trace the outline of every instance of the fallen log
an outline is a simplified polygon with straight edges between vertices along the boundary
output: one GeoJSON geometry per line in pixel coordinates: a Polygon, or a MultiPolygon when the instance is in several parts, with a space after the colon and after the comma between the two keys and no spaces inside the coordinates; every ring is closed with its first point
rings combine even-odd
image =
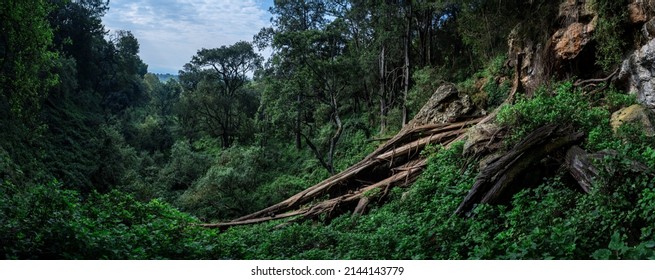
{"type": "Polygon", "coordinates": [[[468,214],[477,203],[489,203],[494,204],[511,195],[517,190],[513,188],[518,184],[512,184],[519,175],[524,173],[528,168],[532,167],[544,157],[564,147],[570,146],[582,139],[583,133],[575,132],[571,132],[570,129],[561,129],[556,125],[546,125],[535,130],[527,136],[513,148],[502,156],[487,165],[480,173],[470,191],[455,211],[455,214],[460,215],[468,214]]]}
{"type": "Polygon", "coordinates": [[[234,226],[254,224],[297,216],[297,220],[311,219],[323,214],[330,216],[335,209],[340,208],[344,205],[354,205],[353,214],[361,214],[366,210],[370,202],[369,195],[371,191],[378,189],[385,195],[391,187],[409,186],[415,181],[427,164],[427,159],[420,157],[420,153],[427,144],[440,144],[448,146],[456,139],[461,139],[467,128],[475,124],[479,119],[454,124],[431,126],[421,126],[399,135],[358,163],[342,172],[279,203],[229,222],[212,224],[200,224],[204,227],[225,229],[234,226]],[[362,175],[374,168],[384,168],[389,175],[384,179],[367,186],[360,184],[367,181],[361,179],[362,175]],[[340,188],[351,191],[346,193],[301,209],[295,209],[302,205],[309,203],[322,197],[333,188],[340,188]],[[408,143],[402,141],[415,139],[417,134],[424,136],[408,143]]]}
{"type": "Polygon", "coordinates": [[[425,125],[405,130],[377,149],[361,161],[347,169],[319,183],[300,192],[281,202],[261,210],[234,220],[232,222],[241,222],[256,219],[270,215],[291,211],[301,205],[322,197],[329,192],[341,193],[358,190],[363,187],[361,183],[369,180],[362,179],[375,168],[386,170],[387,175],[392,173],[394,169],[400,167],[420,170],[419,164],[412,166],[402,166],[418,157],[426,145],[433,144],[448,144],[458,137],[463,135],[468,127],[475,125],[481,118],[450,124],[425,125]]]}
{"type": "MultiPolygon", "coordinates": [[[[619,153],[614,150],[605,150],[590,154],[578,146],[573,146],[566,152],[565,165],[571,175],[576,181],[585,193],[589,193],[594,182],[600,174],[602,165],[598,166],[605,157],[619,157],[619,153]]],[[[653,175],[653,171],[648,168],[648,166],[636,161],[629,159],[622,159],[622,162],[628,170],[637,174],[648,174],[653,175]]]]}

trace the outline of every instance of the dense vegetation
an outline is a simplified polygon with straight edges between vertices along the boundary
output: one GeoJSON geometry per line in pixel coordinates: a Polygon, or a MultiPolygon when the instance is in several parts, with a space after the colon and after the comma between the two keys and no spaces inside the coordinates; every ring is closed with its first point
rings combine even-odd
{"type": "MultiPolygon", "coordinates": [[[[612,88],[587,96],[569,81],[551,82],[530,96],[520,95],[515,103],[500,108],[498,123],[510,129],[505,145],[510,147],[535,128],[548,123],[568,124],[586,134],[582,147],[591,152],[612,149],[618,152],[602,160],[603,174],[589,195],[578,191],[567,172],[559,170],[536,187],[522,190],[506,205],[478,205],[469,218],[452,215],[478,175],[478,159],[462,157],[462,142],[450,148],[430,147],[428,168],[411,188],[393,190],[386,204],[375,206],[367,215],[352,217],[348,213],[333,220],[322,219],[275,228],[277,222],[218,231],[195,226],[204,221],[228,220],[271,205],[355,163],[379,144],[369,139],[389,137],[402,128],[443,81],[454,81],[478,106],[491,111],[502,104],[510,89],[509,81],[495,78],[512,74],[505,63],[506,37],[518,24],[522,35],[539,39],[552,30],[557,1],[444,0],[426,1],[282,1],[274,1],[272,26],[255,35],[254,41],[200,50],[176,77],[163,82],[139,59],[139,42],[130,31],[106,32],[100,20],[108,8],[108,1],[6,1],[0,7],[0,239],[0,254],[7,259],[63,258],[70,259],[415,259],[612,259],[655,258],[655,181],[650,175],[632,172],[629,166],[635,160],[655,171],[655,144],[642,128],[630,124],[613,133],[608,116],[617,109],[636,102],[633,97],[612,88]],[[264,63],[257,48],[272,47],[273,56],[264,63]],[[490,81],[479,88],[478,80],[490,81]]],[[[617,60],[608,49],[625,47],[612,39],[619,26],[610,4],[602,5],[607,25],[598,38],[599,65],[608,70],[617,60]]]]}

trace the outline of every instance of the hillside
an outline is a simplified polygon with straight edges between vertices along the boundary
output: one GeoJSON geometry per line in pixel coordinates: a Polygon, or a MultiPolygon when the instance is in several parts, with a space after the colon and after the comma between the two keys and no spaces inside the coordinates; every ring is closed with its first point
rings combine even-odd
{"type": "Polygon", "coordinates": [[[139,56],[139,41],[130,31],[119,31],[106,39],[101,17],[110,7],[102,3],[40,1],[29,10],[0,7],[2,26],[11,26],[0,41],[0,108],[0,239],[0,254],[7,259],[630,259],[655,259],[655,97],[652,86],[655,81],[655,2],[594,0],[528,1],[479,0],[386,2],[384,1],[274,1],[272,25],[254,36],[254,41],[199,50],[178,75],[151,74],[139,56]],[[274,50],[266,63],[255,48],[274,50]]]}

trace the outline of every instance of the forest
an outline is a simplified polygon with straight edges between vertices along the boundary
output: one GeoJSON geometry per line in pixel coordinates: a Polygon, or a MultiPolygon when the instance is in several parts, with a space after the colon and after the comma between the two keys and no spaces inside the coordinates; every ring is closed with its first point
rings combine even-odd
{"type": "Polygon", "coordinates": [[[108,0],[0,0],[0,256],[5,259],[571,259],[655,259],[655,37],[655,0],[274,0],[271,22],[249,41],[201,48],[175,75],[153,75],[140,57],[139,39],[129,30],[108,31],[101,20],[110,7],[108,0]],[[273,50],[269,58],[259,54],[266,49],[273,50]]]}

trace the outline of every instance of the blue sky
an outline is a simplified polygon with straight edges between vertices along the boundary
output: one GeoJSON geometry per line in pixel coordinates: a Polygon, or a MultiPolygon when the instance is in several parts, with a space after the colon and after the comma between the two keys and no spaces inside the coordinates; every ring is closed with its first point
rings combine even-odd
{"type": "Polygon", "coordinates": [[[184,64],[189,62],[192,56],[201,48],[214,48],[235,43],[242,40],[251,41],[254,35],[262,28],[270,25],[270,15],[267,9],[273,4],[273,0],[111,0],[107,14],[103,17],[103,22],[109,31],[126,30],[132,31],[140,43],[140,56],[148,66],[149,72],[177,74],[184,64]]]}

